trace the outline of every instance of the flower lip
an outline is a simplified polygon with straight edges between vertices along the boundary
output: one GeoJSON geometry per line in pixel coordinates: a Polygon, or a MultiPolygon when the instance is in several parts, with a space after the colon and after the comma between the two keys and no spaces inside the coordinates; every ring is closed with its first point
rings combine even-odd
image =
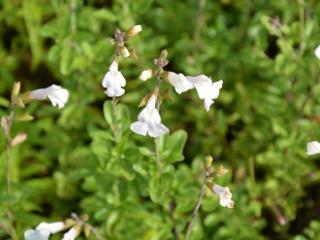
{"type": "Polygon", "coordinates": [[[229,189],[228,187],[223,187],[217,184],[214,184],[212,188],[212,191],[219,196],[220,200],[220,205],[224,207],[233,208],[234,204],[234,201],[232,199],[232,194],[229,189]]]}
{"type": "Polygon", "coordinates": [[[25,240],[48,240],[50,235],[50,230],[46,229],[39,229],[35,230],[31,229],[29,229],[24,232],[24,236],[25,240]]]}
{"type": "Polygon", "coordinates": [[[169,132],[169,130],[166,126],[161,123],[161,118],[159,112],[156,108],[156,102],[157,98],[155,94],[152,94],[152,95],[147,103],[146,107],[139,113],[138,117],[138,121],[135,122],[130,125],[130,129],[137,134],[145,136],[148,135],[155,138],[155,137],[159,137],[169,132]]]}
{"type": "Polygon", "coordinates": [[[189,81],[194,85],[197,91],[199,98],[204,100],[205,109],[209,112],[210,107],[214,102],[213,100],[217,98],[218,97],[223,84],[223,80],[220,80],[216,82],[212,82],[212,80],[208,77],[202,74],[203,75],[193,76],[195,77],[188,76],[185,78],[189,81]]]}

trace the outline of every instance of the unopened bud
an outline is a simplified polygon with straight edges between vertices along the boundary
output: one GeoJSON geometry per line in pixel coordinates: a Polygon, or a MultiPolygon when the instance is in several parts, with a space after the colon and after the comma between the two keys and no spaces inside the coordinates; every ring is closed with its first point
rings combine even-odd
{"type": "Polygon", "coordinates": [[[25,133],[19,133],[19,134],[14,137],[14,138],[11,142],[11,146],[14,146],[20,144],[26,140],[27,138],[27,134],[25,133]]]}
{"type": "Polygon", "coordinates": [[[213,158],[213,157],[209,155],[209,156],[206,157],[206,168],[210,168],[212,166],[213,158]]]}
{"type": "Polygon", "coordinates": [[[28,113],[25,113],[25,114],[18,116],[16,116],[14,120],[16,121],[20,121],[24,122],[27,121],[31,121],[35,118],[33,116],[28,113]]]}
{"type": "Polygon", "coordinates": [[[145,70],[140,74],[139,79],[143,81],[147,81],[148,79],[152,78],[153,74],[153,73],[152,69],[148,69],[146,70],[145,70]]]}
{"type": "Polygon", "coordinates": [[[168,51],[165,49],[164,48],[161,52],[160,57],[162,59],[166,59],[168,54],[168,51]]]}
{"type": "Polygon", "coordinates": [[[128,31],[127,32],[127,36],[131,38],[132,37],[136,36],[138,33],[142,31],[142,26],[140,25],[137,25],[130,27],[128,31]]]}
{"type": "Polygon", "coordinates": [[[130,56],[130,54],[129,50],[125,47],[121,47],[120,52],[122,56],[126,58],[130,56]]]}
{"type": "Polygon", "coordinates": [[[15,82],[13,86],[12,91],[11,97],[12,99],[16,97],[20,92],[21,86],[21,82],[15,82]]]}
{"type": "Polygon", "coordinates": [[[84,227],[84,233],[87,239],[89,237],[91,232],[91,228],[90,225],[86,224],[84,227]]]}

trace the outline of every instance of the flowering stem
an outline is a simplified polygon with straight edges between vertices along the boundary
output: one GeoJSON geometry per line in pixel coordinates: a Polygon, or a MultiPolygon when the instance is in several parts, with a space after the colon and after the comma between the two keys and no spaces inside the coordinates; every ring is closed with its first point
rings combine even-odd
{"type": "MultiPolygon", "coordinates": [[[[12,161],[11,156],[11,140],[12,142],[11,135],[11,129],[13,121],[15,110],[15,104],[11,103],[9,113],[9,115],[5,116],[2,120],[2,127],[5,139],[6,145],[6,162],[7,166],[6,173],[6,177],[7,191],[8,195],[11,195],[12,191],[12,172],[11,165],[12,161]]],[[[10,209],[11,205],[9,202],[9,208],[7,214],[10,221],[10,230],[5,232],[9,232],[12,239],[16,240],[17,238],[13,225],[14,220],[13,215],[10,209]]]]}
{"type": "Polygon", "coordinates": [[[118,123],[120,119],[119,116],[119,112],[117,106],[117,98],[115,97],[112,98],[112,102],[113,112],[115,117],[114,132],[116,142],[118,142],[120,138],[120,134],[119,127],[118,123]]]}
{"type": "Polygon", "coordinates": [[[159,175],[161,175],[162,167],[162,161],[159,149],[159,138],[154,138],[155,150],[155,155],[157,167],[157,171],[159,175]]]}
{"type": "Polygon", "coordinates": [[[188,240],[190,236],[194,222],[196,218],[198,215],[199,211],[202,201],[203,198],[205,193],[206,188],[206,184],[208,180],[210,175],[206,173],[205,177],[201,185],[201,189],[200,192],[198,199],[196,203],[196,205],[193,211],[191,220],[189,221],[187,225],[187,229],[186,233],[185,240],[188,240]]]}
{"type": "Polygon", "coordinates": [[[11,159],[11,128],[13,120],[15,108],[16,107],[12,104],[11,103],[9,115],[4,117],[2,127],[5,139],[6,145],[6,157],[7,169],[6,174],[7,190],[8,194],[11,194],[12,190],[11,183],[11,159]]]}

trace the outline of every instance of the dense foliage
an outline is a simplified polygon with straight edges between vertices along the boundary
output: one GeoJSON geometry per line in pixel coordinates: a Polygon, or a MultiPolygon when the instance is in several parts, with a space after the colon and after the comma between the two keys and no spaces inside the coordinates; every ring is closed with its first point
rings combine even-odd
{"type": "MultiPolygon", "coordinates": [[[[11,90],[15,81],[21,81],[22,92],[57,84],[70,90],[70,99],[62,111],[43,102],[32,102],[23,109],[17,109],[12,129],[12,137],[24,131],[28,138],[22,143],[12,147],[12,194],[7,194],[6,179],[6,144],[2,132],[0,146],[0,239],[8,239],[6,228],[12,226],[21,240],[26,229],[33,228],[41,222],[63,221],[73,213],[88,215],[90,224],[106,239],[177,239],[177,234],[182,240],[199,194],[204,171],[205,156],[214,156],[213,166],[223,165],[230,171],[216,180],[219,184],[230,187],[235,203],[234,209],[220,207],[218,197],[207,192],[191,232],[191,239],[288,239],[303,240],[320,239],[320,158],[306,155],[306,143],[320,138],[319,118],[320,110],[320,60],[315,57],[314,50],[320,43],[320,2],[315,0],[187,0],[183,1],[161,0],[0,0],[0,19],[0,116],[7,114],[11,90]],[[216,80],[223,79],[224,83],[219,96],[208,113],[194,91],[178,95],[168,83],[162,83],[161,121],[170,129],[170,134],[158,139],[158,148],[154,150],[154,139],[136,135],[129,128],[141,110],[138,106],[142,98],[154,89],[155,81],[142,81],[137,78],[142,70],[153,67],[153,61],[165,47],[168,51],[168,70],[189,75],[206,74],[216,80]],[[126,30],[136,24],[141,24],[144,30],[127,44],[135,49],[139,59],[122,59],[119,66],[127,81],[126,93],[118,99],[118,117],[113,110],[111,99],[106,96],[101,85],[101,80],[111,64],[115,49],[109,38],[113,36],[116,29],[126,30]],[[35,118],[31,121],[18,121],[21,116],[27,112],[35,118]],[[161,173],[155,159],[155,150],[161,157],[161,173]],[[119,126],[120,138],[115,140],[115,123],[119,126]]],[[[62,239],[58,233],[50,239],[62,239]]],[[[76,239],[86,239],[83,234],[76,239]]],[[[96,239],[92,233],[88,239],[96,239]]]]}

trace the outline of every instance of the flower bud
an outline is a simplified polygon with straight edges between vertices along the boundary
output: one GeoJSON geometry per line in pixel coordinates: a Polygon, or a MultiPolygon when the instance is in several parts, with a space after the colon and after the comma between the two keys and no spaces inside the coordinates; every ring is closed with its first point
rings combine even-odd
{"type": "Polygon", "coordinates": [[[15,82],[13,87],[12,90],[11,98],[13,99],[15,97],[20,93],[21,86],[21,82],[15,82]]]}
{"type": "Polygon", "coordinates": [[[212,166],[213,158],[213,157],[209,155],[209,156],[206,157],[206,168],[208,168],[212,166]]]}
{"type": "Polygon", "coordinates": [[[142,26],[140,25],[137,25],[130,27],[128,31],[127,32],[127,36],[131,38],[132,37],[136,36],[138,33],[142,31],[142,26]]]}
{"type": "Polygon", "coordinates": [[[20,144],[26,140],[27,138],[27,134],[25,133],[19,133],[19,134],[14,137],[14,138],[11,142],[11,146],[14,146],[20,144]]]}
{"type": "Polygon", "coordinates": [[[130,56],[130,54],[129,50],[125,47],[121,47],[120,52],[122,56],[126,58],[130,56]]]}
{"type": "Polygon", "coordinates": [[[35,118],[33,116],[28,113],[26,113],[15,117],[15,121],[20,121],[22,122],[31,121],[35,118]]]}
{"type": "Polygon", "coordinates": [[[143,81],[147,81],[148,79],[152,78],[153,74],[153,73],[152,69],[148,69],[146,70],[145,70],[140,74],[139,79],[143,81]]]}

